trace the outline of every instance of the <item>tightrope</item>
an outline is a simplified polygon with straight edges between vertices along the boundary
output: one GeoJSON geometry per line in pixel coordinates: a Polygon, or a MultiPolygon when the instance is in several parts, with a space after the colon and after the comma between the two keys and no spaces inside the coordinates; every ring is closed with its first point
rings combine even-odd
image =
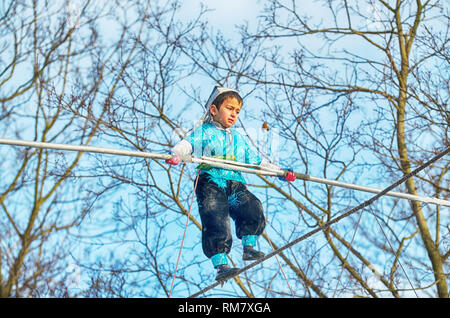
{"type": "MultiPolygon", "coordinates": [[[[301,236],[287,244],[272,252],[260,259],[240,269],[236,275],[239,275],[248,270],[258,265],[285,250],[310,237],[315,234],[328,228],[332,225],[368,206],[394,188],[403,183],[408,179],[446,155],[450,152],[450,146],[448,148],[414,170],[383,190],[379,193],[343,214],[319,226],[315,229],[301,236]]],[[[189,298],[194,298],[199,296],[221,284],[220,282],[216,282],[188,297],[189,298]]]]}

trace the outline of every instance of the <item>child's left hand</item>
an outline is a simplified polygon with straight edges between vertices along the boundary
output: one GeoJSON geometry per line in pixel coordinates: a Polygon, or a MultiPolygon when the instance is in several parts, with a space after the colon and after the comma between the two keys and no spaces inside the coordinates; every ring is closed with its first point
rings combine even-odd
{"type": "Polygon", "coordinates": [[[296,180],[296,178],[295,174],[292,169],[286,169],[285,174],[283,177],[279,177],[279,179],[283,181],[292,182],[296,180]]]}

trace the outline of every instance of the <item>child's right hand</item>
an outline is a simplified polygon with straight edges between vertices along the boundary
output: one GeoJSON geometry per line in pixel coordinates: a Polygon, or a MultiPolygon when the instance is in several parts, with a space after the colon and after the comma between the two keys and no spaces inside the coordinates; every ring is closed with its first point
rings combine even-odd
{"type": "Polygon", "coordinates": [[[181,158],[177,155],[176,154],[172,156],[172,158],[165,160],[166,163],[172,165],[177,165],[181,162],[181,158]]]}

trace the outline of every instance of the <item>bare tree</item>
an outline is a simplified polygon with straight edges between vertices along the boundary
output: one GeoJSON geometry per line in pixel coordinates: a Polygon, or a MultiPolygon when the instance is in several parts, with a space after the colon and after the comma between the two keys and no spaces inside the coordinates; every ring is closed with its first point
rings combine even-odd
{"type": "MultiPolygon", "coordinates": [[[[60,143],[109,146],[117,148],[165,153],[188,131],[202,114],[206,96],[214,84],[236,86],[246,98],[239,127],[261,153],[277,161],[278,165],[316,176],[383,188],[448,145],[448,26],[445,21],[448,11],[440,0],[423,2],[367,1],[350,5],[347,1],[318,1],[308,17],[298,1],[266,0],[255,31],[248,24],[240,27],[240,38],[229,39],[206,23],[208,11],[203,5],[188,19],[181,3],[172,0],[99,2],[80,0],[75,7],[72,2],[8,1],[0,6],[0,100],[1,104],[0,131],[6,137],[60,143]]],[[[4,297],[75,296],[98,297],[168,297],[173,283],[173,295],[187,296],[212,283],[215,273],[200,249],[201,226],[193,193],[197,169],[188,163],[174,168],[156,160],[2,147],[0,195],[0,294],[4,297]],[[184,237],[184,244],[179,263],[177,257],[184,237]],[[70,282],[75,268],[77,284],[70,282]],[[182,234],[188,220],[187,235],[182,234]]],[[[367,296],[372,297],[426,295],[448,297],[448,211],[439,207],[400,200],[384,199],[279,255],[278,261],[274,258],[249,271],[228,284],[207,294],[216,296],[301,297],[367,296]]],[[[268,224],[260,244],[266,250],[279,247],[363,201],[367,194],[301,181],[288,184],[273,178],[246,176],[252,191],[262,200],[268,224]]],[[[444,159],[406,183],[402,191],[449,199],[448,160],[444,159]]],[[[239,243],[234,246],[230,258],[237,266],[241,266],[239,243]]]]}
{"type": "MultiPolygon", "coordinates": [[[[337,179],[372,180],[377,184],[383,184],[411,171],[411,166],[418,165],[448,145],[448,72],[442,71],[448,67],[448,26],[445,22],[448,9],[442,1],[432,1],[408,3],[399,1],[366,1],[351,5],[347,2],[323,1],[317,3],[315,16],[301,10],[298,1],[274,1],[266,1],[261,24],[256,32],[243,28],[243,38],[258,39],[274,49],[262,55],[261,67],[266,70],[264,77],[254,77],[258,72],[245,73],[233,72],[235,77],[244,77],[266,87],[263,100],[267,106],[266,118],[272,119],[272,126],[280,125],[286,140],[293,142],[297,162],[301,161],[306,172],[322,167],[324,176],[337,179]],[[372,179],[371,167],[377,171],[372,179]],[[281,54],[284,47],[289,53],[281,54]]],[[[441,238],[448,238],[448,223],[440,207],[427,206],[412,200],[409,205],[399,202],[374,206],[372,212],[373,217],[385,231],[383,239],[373,233],[374,220],[368,224],[369,228],[361,227],[372,246],[368,249],[361,240],[343,240],[343,236],[334,230],[324,233],[330,248],[350,277],[348,288],[356,282],[364,292],[376,297],[380,293],[368,283],[361,266],[375,273],[377,278],[392,295],[399,296],[401,288],[397,287],[401,275],[404,282],[414,276],[414,282],[405,283],[411,289],[426,289],[436,285],[437,296],[448,297],[447,275],[444,268],[448,258],[448,244],[442,242],[441,238]],[[387,263],[379,263],[373,258],[380,249],[387,263]],[[417,249],[426,252],[427,263],[423,263],[423,254],[416,258],[417,249]]],[[[448,198],[448,161],[432,167],[426,173],[406,182],[405,191],[411,194],[423,194],[448,198]]],[[[319,222],[323,222],[322,213],[328,217],[340,202],[338,189],[327,188],[326,202],[319,203],[317,191],[310,191],[306,185],[295,192],[320,209],[320,213],[307,212],[319,222]]],[[[298,207],[302,202],[286,194],[298,207]]],[[[359,221],[355,220],[354,234],[358,229],[359,221]]],[[[351,202],[346,195],[343,202],[351,202]]],[[[342,289],[342,293],[348,293],[349,289],[342,289]]]]}
{"type": "MultiPolygon", "coordinates": [[[[84,0],[79,7],[70,7],[68,2],[51,3],[43,1],[8,2],[2,4],[2,48],[2,60],[1,99],[3,112],[1,130],[3,136],[27,140],[88,145],[94,140],[99,131],[101,121],[110,111],[109,107],[117,85],[123,73],[121,68],[109,67],[115,60],[124,40],[123,35],[110,44],[99,36],[96,24],[101,17],[109,14],[107,4],[101,7],[93,2],[84,0]],[[88,111],[81,116],[66,109],[84,109],[88,111]]],[[[0,194],[2,236],[0,254],[0,293],[1,297],[62,296],[67,294],[67,280],[72,274],[64,269],[75,262],[69,258],[73,244],[68,235],[71,229],[81,230],[81,222],[101,201],[102,190],[95,190],[95,178],[83,178],[82,153],[70,154],[34,149],[12,149],[2,147],[2,177],[0,194]]]]}

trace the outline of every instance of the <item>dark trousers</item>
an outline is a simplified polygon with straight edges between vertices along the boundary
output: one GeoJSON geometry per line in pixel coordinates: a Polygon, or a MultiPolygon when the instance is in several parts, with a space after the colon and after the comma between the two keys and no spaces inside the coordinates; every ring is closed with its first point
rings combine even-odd
{"type": "Polygon", "coordinates": [[[236,229],[236,235],[240,239],[245,235],[261,235],[265,227],[265,221],[262,204],[258,198],[250,192],[244,184],[234,181],[226,180],[226,187],[222,188],[212,181],[207,173],[200,173],[196,191],[196,196],[202,224],[202,246],[204,254],[209,258],[218,253],[229,253],[232,245],[232,236],[230,228],[230,217],[234,220],[236,229]]]}

